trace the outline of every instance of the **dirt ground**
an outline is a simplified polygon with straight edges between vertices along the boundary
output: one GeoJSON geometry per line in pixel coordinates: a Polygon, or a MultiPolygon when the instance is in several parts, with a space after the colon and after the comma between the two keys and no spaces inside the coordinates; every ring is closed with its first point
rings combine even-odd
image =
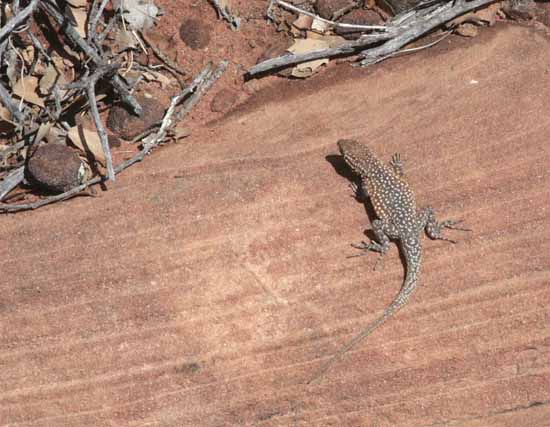
{"type": "Polygon", "coordinates": [[[240,106],[224,117],[206,115],[206,100],[196,114],[203,121],[184,142],[159,149],[143,163],[127,171],[98,198],[79,198],[35,211],[1,217],[0,354],[0,426],[316,426],[419,427],[550,426],[550,143],[550,41],[541,30],[501,23],[473,40],[450,37],[429,51],[390,60],[364,71],[342,64],[303,82],[272,78],[240,106]],[[375,272],[376,256],[347,258],[370,224],[365,208],[352,197],[348,172],[337,152],[335,142],[341,137],[359,137],[384,159],[399,151],[420,204],[433,206],[441,218],[463,218],[473,233],[452,232],[459,244],[424,240],[425,256],[421,285],[408,306],[368,339],[344,356],[316,386],[306,384],[325,360],[384,309],[398,291],[404,271],[395,245],[375,272]]]}

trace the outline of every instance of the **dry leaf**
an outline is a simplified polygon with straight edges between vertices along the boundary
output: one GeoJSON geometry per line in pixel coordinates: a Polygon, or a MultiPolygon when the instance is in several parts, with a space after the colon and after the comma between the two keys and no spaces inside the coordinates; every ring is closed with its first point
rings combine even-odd
{"type": "Polygon", "coordinates": [[[314,39],[321,40],[327,43],[329,48],[333,48],[338,47],[348,42],[344,37],[337,35],[331,35],[321,34],[311,31],[307,31],[307,39],[314,39]]]}
{"type": "Polygon", "coordinates": [[[144,79],[148,82],[154,81],[160,83],[160,84],[163,89],[168,86],[177,82],[174,80],[176,79],[170,78],[158,72],[150,71],[148,71],[144,73],[143,74],[144,79]]]}
{"type": "Polygon", "coordinates": [[[87,0],[67,0],[68,3],[74,8],[86,8],[87,6],[87,0]]]}
{"type": "Polygon", "coordinates": [[[16,125],[12,121],[12,119],[10,111],[6,108],[1,105],[0,106],[0,133],[7,133],[12,132],[16,125]]]}
{"type": "Polygon", "coordinates": [[[116,52],[121,52],[128,49],[133,49],[137,47],[137,43],[135,37],[128,31],[122,29],[117,32],[115,36],[114,41],[116,48],[116,52]]]}
{"type": "Polygon", "coordinates": [[[310,29],[312,25],[313,19],[311,16],[300,14],[299,16],[292,24],[294,27],[300,30],[308,30],[310,29]]]}
{"type": "Polygon", "coordinates": [[[191,135],[191,131],[188,127],[180,126],[176,126],[176,127],[174,131],[174,137],[176,140],[176,141],[187,137],[191,135]]]}
{"type": "Polygon", "coordinates": [[[40,94],[45,96],[51,93],[53,87],[57,80],[59,76],[54,66],[50,63],[44,74],[40,79],[39,86],[38,90],[40,94]]]}
{"type": "Polygon", "coordinates": [[[475,16],[481,20],[486,22],[490,26],[495,25],[497,19],[497,15],[500,10],[502,5],[499,3],[493,3],[486,7],[475,12],[474,11],[475,16]]]}
{"type": "Polygon", "coordinates": [[[65,132],[60,129],[57,127],[52,127],[48,133],[45,137],[46,141],[49,143],[59,143],[65,135],[65,132]]]}
{"type": "Polygon", "coordinates": [[[455,29],[455,33],[464,37],[473,37],[477,36],[478,32],[478,27],[473,24],[469,23],[465,23],[460,25],[455,29]]]}
{"type": "Polygon", "coordinates": [[[13,16],[13,11],[11,5],[8,4],[7,3],[3,9],[3,13],[5,14],[6,21],[9,21],[13,16]]]}
{"type": "Polygon", "coordinates": [[[77,24],[76,29],[79,34],[82,38],[86,38],[86,31],[87,13],[86,9],[78,8],[73,8],[75,7],[71,8],[71,9],[77,24]]]}
{"type": "Polygon", "coordinates": [[[0,106],[0,118],[1,120],[11,122],[11,118],[12,119],[10,111],[5,107],[1,105],[0,106]]]}
{"type": "Polygon", "coordinates": [[[122,9],[124,19],[132,30],[145,30],[153,27],[155,19],[159,13],[159,9],[152,0],[118,0],[114,2],[115,7],[122,9]]]}
{"type": "Polygon", "coordinates": [[[18,51],[20,52],[23,57],[26,63],[30,64],[33,60],[35,55],[35,49],[33,45],[28,45],[23,49],[18,51]]]}
{"type": "Polygon", "coordinates": [[[44,107],[44,102],[42,98],[38,96],[36,91],[38,87],[39,82],[37,77],[31,76],[26,76],[19,80],[15,86],[13,90],[14,94],[26,101],[42,107],[44,107]]]}
{"type": "Polygon", "coordinates": [[[51,58],[56,68],[62,73],[64,73],[66,69],[65,63],[62,57],[56,54],[52,54],[51,58]]]}
{"type": "Polygon", "coordinates": [[[41,123],[33,141],[33,144],[37,144],[49,134],[53,124],[52,122],[44,122],[46,123],[41,123]]]}
{"type": "Polygon", "coordinates": [[[478,25],[482,25],[486,23],[487,25],[491,26],[495,24],[498,14],[502,6],[502,3],[494,3],[480,10],[474,12],[470,12],[456,18],[446,23],[445,26],[447,28],[453,28],[459,25],[467,22],[474,23],[478,25]]]}
{"type": "MultiPolygon", "coordinates": [[[[296,54],[300,54],[328,48],[328,43],[322,40],[309,38],[307,39],[299,39],[295,40],[293,45],[287,49],[290,52],[296,54]]],[[[292,70],[292,76],[302,78],[309,77],[318,71],[322,65],[328,64],[329,60],[325,58],[298,64],[292,70]]]]}
{"type": "Polygon", "coordinates": [[[80,125],[70,128],[67,135],[73,144],[84,152],[92,154],[95,159],[104,165],[106,164],[105,154],[102,147],[100,138],[97,132],[85,128],[80,125]]]}
{"type": "Polygon", "coordinates": [[[311,25],[311,29],[318,32],[322,33],[326,32],[329,27],[329,24],[316,18],[314,18],[312,23],[311,25]]]}
{"type": "Polygon", "coordinates": [[[21,67],[22,63],[21,59],[17,55],[17,51],[14,49],[8,49],[4,54],[3,60],[7,65],[6,71],[6,75],[8,78],[9,82],[12,87],[16,85],[17,81],[21,78],[21,67]]]}

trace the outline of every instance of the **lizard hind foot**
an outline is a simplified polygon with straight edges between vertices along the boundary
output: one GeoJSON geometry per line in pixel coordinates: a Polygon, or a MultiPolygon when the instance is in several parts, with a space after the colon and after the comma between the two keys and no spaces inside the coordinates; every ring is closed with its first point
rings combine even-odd
{"type": "Polygon", "coordinates": [[[472,231],[469,229],[456,226],[464,221],[460,220],[445,220],[447,221],[429,223],[426,227],[427,234],[431,239],[447,241],[454,244],[458,242],[453,239],[447,237],[443,235],[443,229],[449,229],[463,231],[472,231]]]}
{"type": "Polygon", "coordinates": [[[473,230],[471,229],[462,227],[456,225],[463,224],[464,220],[460,219],[462,220],[447,220],[440,223],[441,228],[446,228],[454,230],[470,232],[473,230]]]}
{"type": "Polygon", "coordinates": [[[381,253],[380,255],[375,263],[373,267],[373,271],[377,271],[380,265],[383,265],[384,259],[383,255],[381,253]]]}
{"type": "Polygon", "coordinates": [[[356,249],[358,249],[362,251],[361,253],[356,253],[352,255],[349,255],[345,258],[354,258],[368,255],[369,251],[370,251],[369,246],[369,244],[362,240],[359,244],[351,243],[350,246],[356,249]]]}

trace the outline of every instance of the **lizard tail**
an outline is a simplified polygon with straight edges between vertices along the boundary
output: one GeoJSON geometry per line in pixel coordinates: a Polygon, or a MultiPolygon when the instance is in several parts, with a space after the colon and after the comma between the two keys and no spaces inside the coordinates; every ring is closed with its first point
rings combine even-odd
{"type": "Polygon", "coordinates": [[[318,372],[307,384],[311,384],[322,377],[330,368],[339,359],[348,351],[369,335],[376,329],[383,324],[397,311],[406,304],[416,287],[421,265],[421,249],[420,242],[404,241],[402,247],[406,261],[407,267],[406,275],[401,290],[390,305],[385,309],[383,314],[371,323],[363,330],[355,336],[336,353],[322,366],[318,372]]]}

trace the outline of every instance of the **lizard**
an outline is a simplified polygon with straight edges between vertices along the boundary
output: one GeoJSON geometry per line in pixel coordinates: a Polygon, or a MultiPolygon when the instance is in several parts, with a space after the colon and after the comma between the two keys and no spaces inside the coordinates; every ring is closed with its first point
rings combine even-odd
{"type": "Polygon", "coordinates": [[[378,252],[382,257],[390,248],[390,239],[397,241],[405,258],[406,272],[401,289],[393,301],[380,316],[336,352],[321,368],[318,373],[309,383],[319,378],[344,354],[384,323],[396,312],[406,304],[417,286],[422,260],[421,234],[425,230],[430,238],[456,243],[456,241],[443,236],[442,230],[446,228],[465,231],[471,231],[457,226],[461,221],[449,220],[437,222],[433,207],[417,209],[414,193],[405,179],[403,165],[399,154],[394,154],[388,165],[379,160],[367,146],[353,139],[340,139],[337,144],[345,162],[360,179],[360,191],[371,200],[377,218],[371,223],[376,240],[351,245],[364,251],[363,256],[369,251],[378,252]]]}

